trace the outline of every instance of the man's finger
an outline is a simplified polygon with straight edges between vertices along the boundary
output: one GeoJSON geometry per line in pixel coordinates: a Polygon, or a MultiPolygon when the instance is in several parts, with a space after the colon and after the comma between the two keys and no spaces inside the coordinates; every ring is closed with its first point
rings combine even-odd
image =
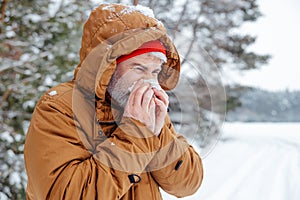
{"type": "Polygon", "coordinates": [[[132,98],[133,98],[131,103],[133,104],[131,105],[138,106],[142,107],[142,103],[144,94],[148,89],[149,88],[149,84],[142,84],[139,88],[135,89],[132,93],[132,98]]]}
{"type": "Polygon", "coordinates": [[[154,98],[151,98],[149,105],[149,112],[153,120],[155,121],[155,106],[156,108],[155,104],[156,106],[154,98]]]}
{"type": "Polygon", "coordinates": [[[168,98],[169,98],[168,96],[164,91],[155,89],[156,88],[153,88],[154,94],[157,98],[161,100],[165,105],[166,106],[168,106],[169,102],[168,98]]]}
{"type": "Polygon", "coordinates": [[[149,87],[144,94],[142,100],[142,108],[146,110],[147,113],[149,110],[150,103],[152,99],[154,94],[153,89],[152,91],[149,87]]]}
{"type": "Polygon", "coordinates": [[[155,103],[157,108],[161,110],[162,111],[167,111],[167,107],[163,101],[157,98],[154,98],[155,103]]]}

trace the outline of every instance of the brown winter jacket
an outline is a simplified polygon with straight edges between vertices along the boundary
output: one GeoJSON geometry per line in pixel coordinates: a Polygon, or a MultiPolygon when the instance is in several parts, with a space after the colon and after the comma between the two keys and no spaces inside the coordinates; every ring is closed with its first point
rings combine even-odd
{"type": "Polygon", "coordinates": [[[175,47],[167,36],[162,24],[157,20],[147,15],[144,11],[134,7],[114,4],[103,4],[93,11],[85,24],[80,53],[80,63],[75,72],[74,80],[70,82],[61,84],[53,88],[41,97],[35,108],[27,135],[24,149],[25,163],[28,177],[27,194],[27,200],[60,199],[89,199],[121,200],[134,199],[153,200],[162,199],[159,187],[171,194],[181,197],[193,194],[201,184],[203,173],[201,159],[184,138],[176,133],[168,116],[159,137],[155,136],[145,125],[133,119],[126,117],[122,117],[122,113],[118,108],[111,104],[106,88],[116,67],[116,58],[121,55],[128,54],[147,41],[158,39],[166,46],[168,60],[159,76],[159,81],[164,90],[172,89],[176,86],[179,76],[180,61],[175,47]]]}

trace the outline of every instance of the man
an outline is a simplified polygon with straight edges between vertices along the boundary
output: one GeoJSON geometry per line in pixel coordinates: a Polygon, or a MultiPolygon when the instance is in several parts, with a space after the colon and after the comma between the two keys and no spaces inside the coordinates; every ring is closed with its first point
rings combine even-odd
{"type": "Polygon", "coordinates": [[[28,177],[27,193],[27,199],[136,199],[162,199],[159,188],[178,197],[183,197],[193,194],[200,186],[203,174],[201,159],[184,138],[176,133],[167,114],[168,97],[164,90],[170,90],[176,86],[179,76],[180,63],[178,54],[173,44],[167,36],[162,24],[152,16],[148,15],[143,7],[126,6],[115,4],[102,4],[92,12],[84,27],[80,57],[80,63],[76,69],[73,81],[67,83],[63,83],[47,92],[36,105],[26,139],[24,152],[26,169],[28,177]]]}

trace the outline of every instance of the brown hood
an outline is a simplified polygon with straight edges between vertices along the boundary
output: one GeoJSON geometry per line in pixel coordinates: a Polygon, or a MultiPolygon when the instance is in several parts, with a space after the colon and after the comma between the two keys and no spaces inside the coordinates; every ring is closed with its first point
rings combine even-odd
{"type": "Polygon", "coordinates": [[[106,88],[116,67],[116,58],[122,55],[129,54],[146,42],[158,39],[164,44],[167,50],[167,56],[168,60],[159,76],[159,84],[166,90],[171,90],[176,86],[179,78],[180,66],[180,59],[177,51],[174,45],[166,34],[166,31],[161,22],[151,16],[147,16],[147,13],[142,10],[145,8],[138,6],[127,6],[116,4],[102,4],[92,12],[84,27],[82,39],[82,45],[80,51],[80,62],[75,71],[74,78],[76,85],[84,94],[93,98],[95,93],[100,100],[105,100],[105,94],[106,88]]]}

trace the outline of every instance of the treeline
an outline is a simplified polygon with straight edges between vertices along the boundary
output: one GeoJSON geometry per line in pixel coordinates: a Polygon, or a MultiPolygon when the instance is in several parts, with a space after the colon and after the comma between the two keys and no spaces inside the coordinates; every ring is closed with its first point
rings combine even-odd
{"type": "Polygon", "coordinates": [[[267,91],[259,89],[251,89],[246,92],[242,94],[239,100],[242,105],[233,110],[228,112],[226,117],[227,121],[259,122],[300,122],[300,91],[288,91],[290,90],[275,92],[267,91]]]}

